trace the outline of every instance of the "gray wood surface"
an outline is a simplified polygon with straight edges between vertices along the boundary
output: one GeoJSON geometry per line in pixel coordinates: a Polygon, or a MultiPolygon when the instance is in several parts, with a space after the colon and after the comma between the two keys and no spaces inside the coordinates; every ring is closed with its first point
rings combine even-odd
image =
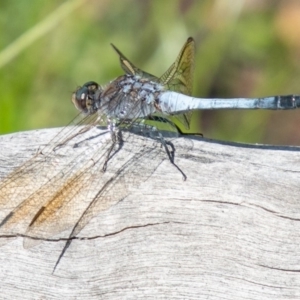
{"type": "MultiPolygon", "coordinates": [[[[106,175],[113,177],[119,165],[140,154],[139,162],[124,169],[120,180],[110,186],[117,195],[112,201],[110,207],[99,210],[72,242],[53,273],[54,266],[65,244],[61,237],[68,237],[70,231],[66,230],[56,239],[43,241],[32,248],[24,249],[22,237],[11,239],[0,248],[0,299],[211,299],[300,299],[300,147],[268,147],[221,143],[204,139],[180,138],[171,140],[175,147],[175,162],[187,176],[187,180],[183,182],[181,173],[171,164],[159,143],[133,135],[125,135],[126,139],[122,148],[108,163],[106,175]],[[123,184],[128,193],[120,193],[123,184]]],[[[4,177],[13,169],[35,154],[57,133],[59,129],[51,129],[0,136],[0,177],[4,177]]],[[[97,136],[96,141],[88,141],[76,148],[84,154],[93,142],[93,150],[107,135],[97,136]]],[[[4,204],[1,211],[13,210],[13,205],[0,199],[4,204]]],[[[104,183],[99,179],[93,189],[101,189],[104,183]]],[[[0,240],[7,240],[7,235],[1,234],[0,240]]],[[[37,184],[38,179],[27,184],[37,184]]],[[[99,169],[99,177],[104,176],[99,169]]],[[[70,149],[68,156],[73,155],[70,149]]]]}

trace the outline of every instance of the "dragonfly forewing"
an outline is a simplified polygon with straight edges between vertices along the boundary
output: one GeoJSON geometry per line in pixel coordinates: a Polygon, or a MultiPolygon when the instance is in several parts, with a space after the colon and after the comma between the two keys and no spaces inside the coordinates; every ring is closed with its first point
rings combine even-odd
{"type": "Polygon", "coordinates": [[[127,74],[139,76],[143,78],[146,78],[156,82],[159,82],[159,78],[138,68],[128,59],[125,56],[117,47],[112,44],[111,45],[115,51],[116,51],[119,56],[120,63],[121,67],[124,71],[127,74]]]}
{"type": "MultiPolygon", "coordinates": [[[[82,126],[68,126],[62,130],[43,147],[37,150],[34,156],[3,179],[0,184],[0,233],[3,235],[25,234],[28,226],[38,211],[42,209],[53,195],[66,180],[68,176],[71,177],[71,172],[78,163],[78,159],[73,157],[77,154],[78,158],[84,157],[80,150],[76,152],[76,149],[71,149],[73,156],[66,154],[66,147],[71,136],[75,136],[82,130],[82,126]]],[[[82,117],[75,119],[76,124],[82,125],[82,117]]],[[[84,118],[84,122],[91,122],[95,117],[84,118]]]]}
{"type": "MultiPolygon", "coordinates": [[[[76,236],[88,222],[102,211],[114,205],[127,196],[133,187],[137,186],[146,180],[154,171],[157,167],[157,163],[153,163],[155,158],[161,157],[161,162],[165,157],[159,142],[153,140],[151,146],[143,147],[134,144],[134,137],[128,140],[126,132],[124,145],[121,152],[117,142],[110,156],[110,162],[106,172],[102,170],[112,145],[111,133],[98,136],[98,129],[94,128],[82,135],[76,137],[55,151],[52,158],[49,154],[39,162],[32,160],[37,165],[28,173],[28,163],[24,165],[22,171],[10,177],[0,189],[0,195],[5,196],[6,202],[6,214],[2,216],[0,230],[1,236],[24,236],[24,247],[28,248],[53,238],[70,238],[76,236]],[[18,194],[14,195],[16,186],[19,188],[18,194]],[[28,186],[28,192],[21,191],[28,186]],[[18,203],[14,203],[15,198],[18,198],[18,203]],[[42,179],[38,181],[40,175],[42,179]]],[[[8,241],[1,239],[0,245],[8,241]]]]}

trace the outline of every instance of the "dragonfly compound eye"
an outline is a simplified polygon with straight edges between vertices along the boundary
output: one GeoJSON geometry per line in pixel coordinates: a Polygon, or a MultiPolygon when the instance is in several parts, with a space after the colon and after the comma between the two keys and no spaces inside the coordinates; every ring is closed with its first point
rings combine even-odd
{"type": "Polygon", "coordinates": [[[72,101],[74,105],[77,109],[85,114],[90,114],[95,113],[97,109],[95,107],[95,93],[101,89],[99,85],[97,83],[90,81],[92,82],[88,82],[81,87],[78,87],[76,91],[72,94],[72,101]]]}

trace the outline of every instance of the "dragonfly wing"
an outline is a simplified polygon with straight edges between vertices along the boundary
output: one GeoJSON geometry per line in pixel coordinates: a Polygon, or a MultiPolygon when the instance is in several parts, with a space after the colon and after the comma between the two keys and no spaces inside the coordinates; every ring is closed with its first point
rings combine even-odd
{"type": "MultiPolygon", "coordinates": [[[[160,82],[164,85],[166,89],[171,90],[182,93],[182,94],[191,95],[192,91],[194,71],[195,49],[195,44],[194,39],[189,37],[180,52],[176,60],[169,68],[160,78],[160,82]]],[[[191,118],[192,112],[187,112],[187,113],[171,117],[178,121],[182,124],[188,129],[191,118]]]]}
{"type": "Polygon", "coordinates": [[[30,238],[24,239],[24,247],[29,248],[61,232],[74,226],[85,209],[93,199],[99,188],[104,184],[106,175],[101,170],[105,161],[107,152],[111,144],[110,142],[105,145],[97,145],[100,149],[91,155],[88,154],[88,148],[83,153],[81,150],[81,156],[88,156],[80,163],[80,156],[75,156],[74,164],[69,166],[68,170],[65,169],[63,175],[67,179],[59,178],[54,178],[52,183],[45,187],[41,192],[42,195],[49,193],[49,189],[53,191],[45,204],[36,214],[27,228],[26,235],[39,238],[37,240],[30,238]]]}
{"type": "MultiPolygon", "coordinates": [[[[138,188],[139,185],[147,180],[155,170],[160,162],[161,163],[165,157],[165,153],[161,148],[160,142],[154,141],[150,148],[144,145],[142,149],[137,145],[122,149],[122,151],[129,151],[126,160],[123,164],[111,178],[109,178],[103,187],[90,203],[85,212],[84,212],[73,230],[72,235],[76,236],[95,214],[97,214],[104,209],[111,206],[111,203],[115,203],[125,198],[129,193],[131,188],[138,188]]],[[[131,145],[134,141],[127,140],[127,146],[131,145]]]]}
{"type": "Polygon", "coordinates": [[[193,82],[194,70],[195,44],[194,39],[189,37],[180,52],[176,60],[169,68],[159,79],[162,84],[166,85],[167,89],[179,92],[187,95],[191,95],[193,82]]]}
{"type": "MultiPolygon", "coordinates": [[[[165,158],[160,142],[154,140],[150,145],[146,143],[141,147],[139,144],[135,145],[135,141],[130,139],[134,138],[131,136],[122,147],[122,152],[126,152],[126,158],[121,164],[118,164],[118,168],[114,170],[108,175],[107,180],[100,185],[95,189],[97,192],[80,216],[75,224],[55,265],[54,270],[55,270],[71,243],[72,239],[77,236],[86,225],[96,216],[102,211],[123,200],[130,193],[132,188],[136,188],[150,177],[157,167],[165,158]]],[[[110,163],[110,170],[112,166],[110,163]]]]}
{"type": "Polygon", "coordinates": [[[85,126],[68,126],[63,129],[43,148],[34,156],[10,174],[0,182],[0,234],[13,236],[25,234],[29,225],[35,217],[38,211],[41,211],[53,195],[55,188],[65,183],[64,169],[66,165],[74,166],[68,155],[63,156],[59,148],[64,148],[73,137],[80,136],[83,128],[87,128],[95,122],[97,116],[93,115],[85,118],[78,116],[73,122],[78,125],[89,124],[85,126]]]}
{"type": "Polygon", "coordinates": [[[116,51],[119,56],[120,62],[122,68],[125,72],[127,74],[133,75],[137,75],[143,78],[146,78],[152,80],[156,82],[159,82],[159,79],[155,76],[142,70],[138,68],[128,59],[122,54],[120,50],[116,48],[112,43],[111,45],[115,51],[116,51]]]}

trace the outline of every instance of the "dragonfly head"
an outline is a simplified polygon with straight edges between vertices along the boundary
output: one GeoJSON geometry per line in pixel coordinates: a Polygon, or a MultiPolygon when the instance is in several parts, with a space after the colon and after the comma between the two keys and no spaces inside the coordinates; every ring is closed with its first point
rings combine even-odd
{"type": "Polygon", "coordinates": [[[97,111],[97,107],[96,100],[98,97],[96,96],[102,92],[102,87],[95,82],[91,81],[86,83],[82,86],[77,88],[75,92],[72,95],[72,101],[76,108],[81,112],[88,115],[93,114],[97,111]]]}

